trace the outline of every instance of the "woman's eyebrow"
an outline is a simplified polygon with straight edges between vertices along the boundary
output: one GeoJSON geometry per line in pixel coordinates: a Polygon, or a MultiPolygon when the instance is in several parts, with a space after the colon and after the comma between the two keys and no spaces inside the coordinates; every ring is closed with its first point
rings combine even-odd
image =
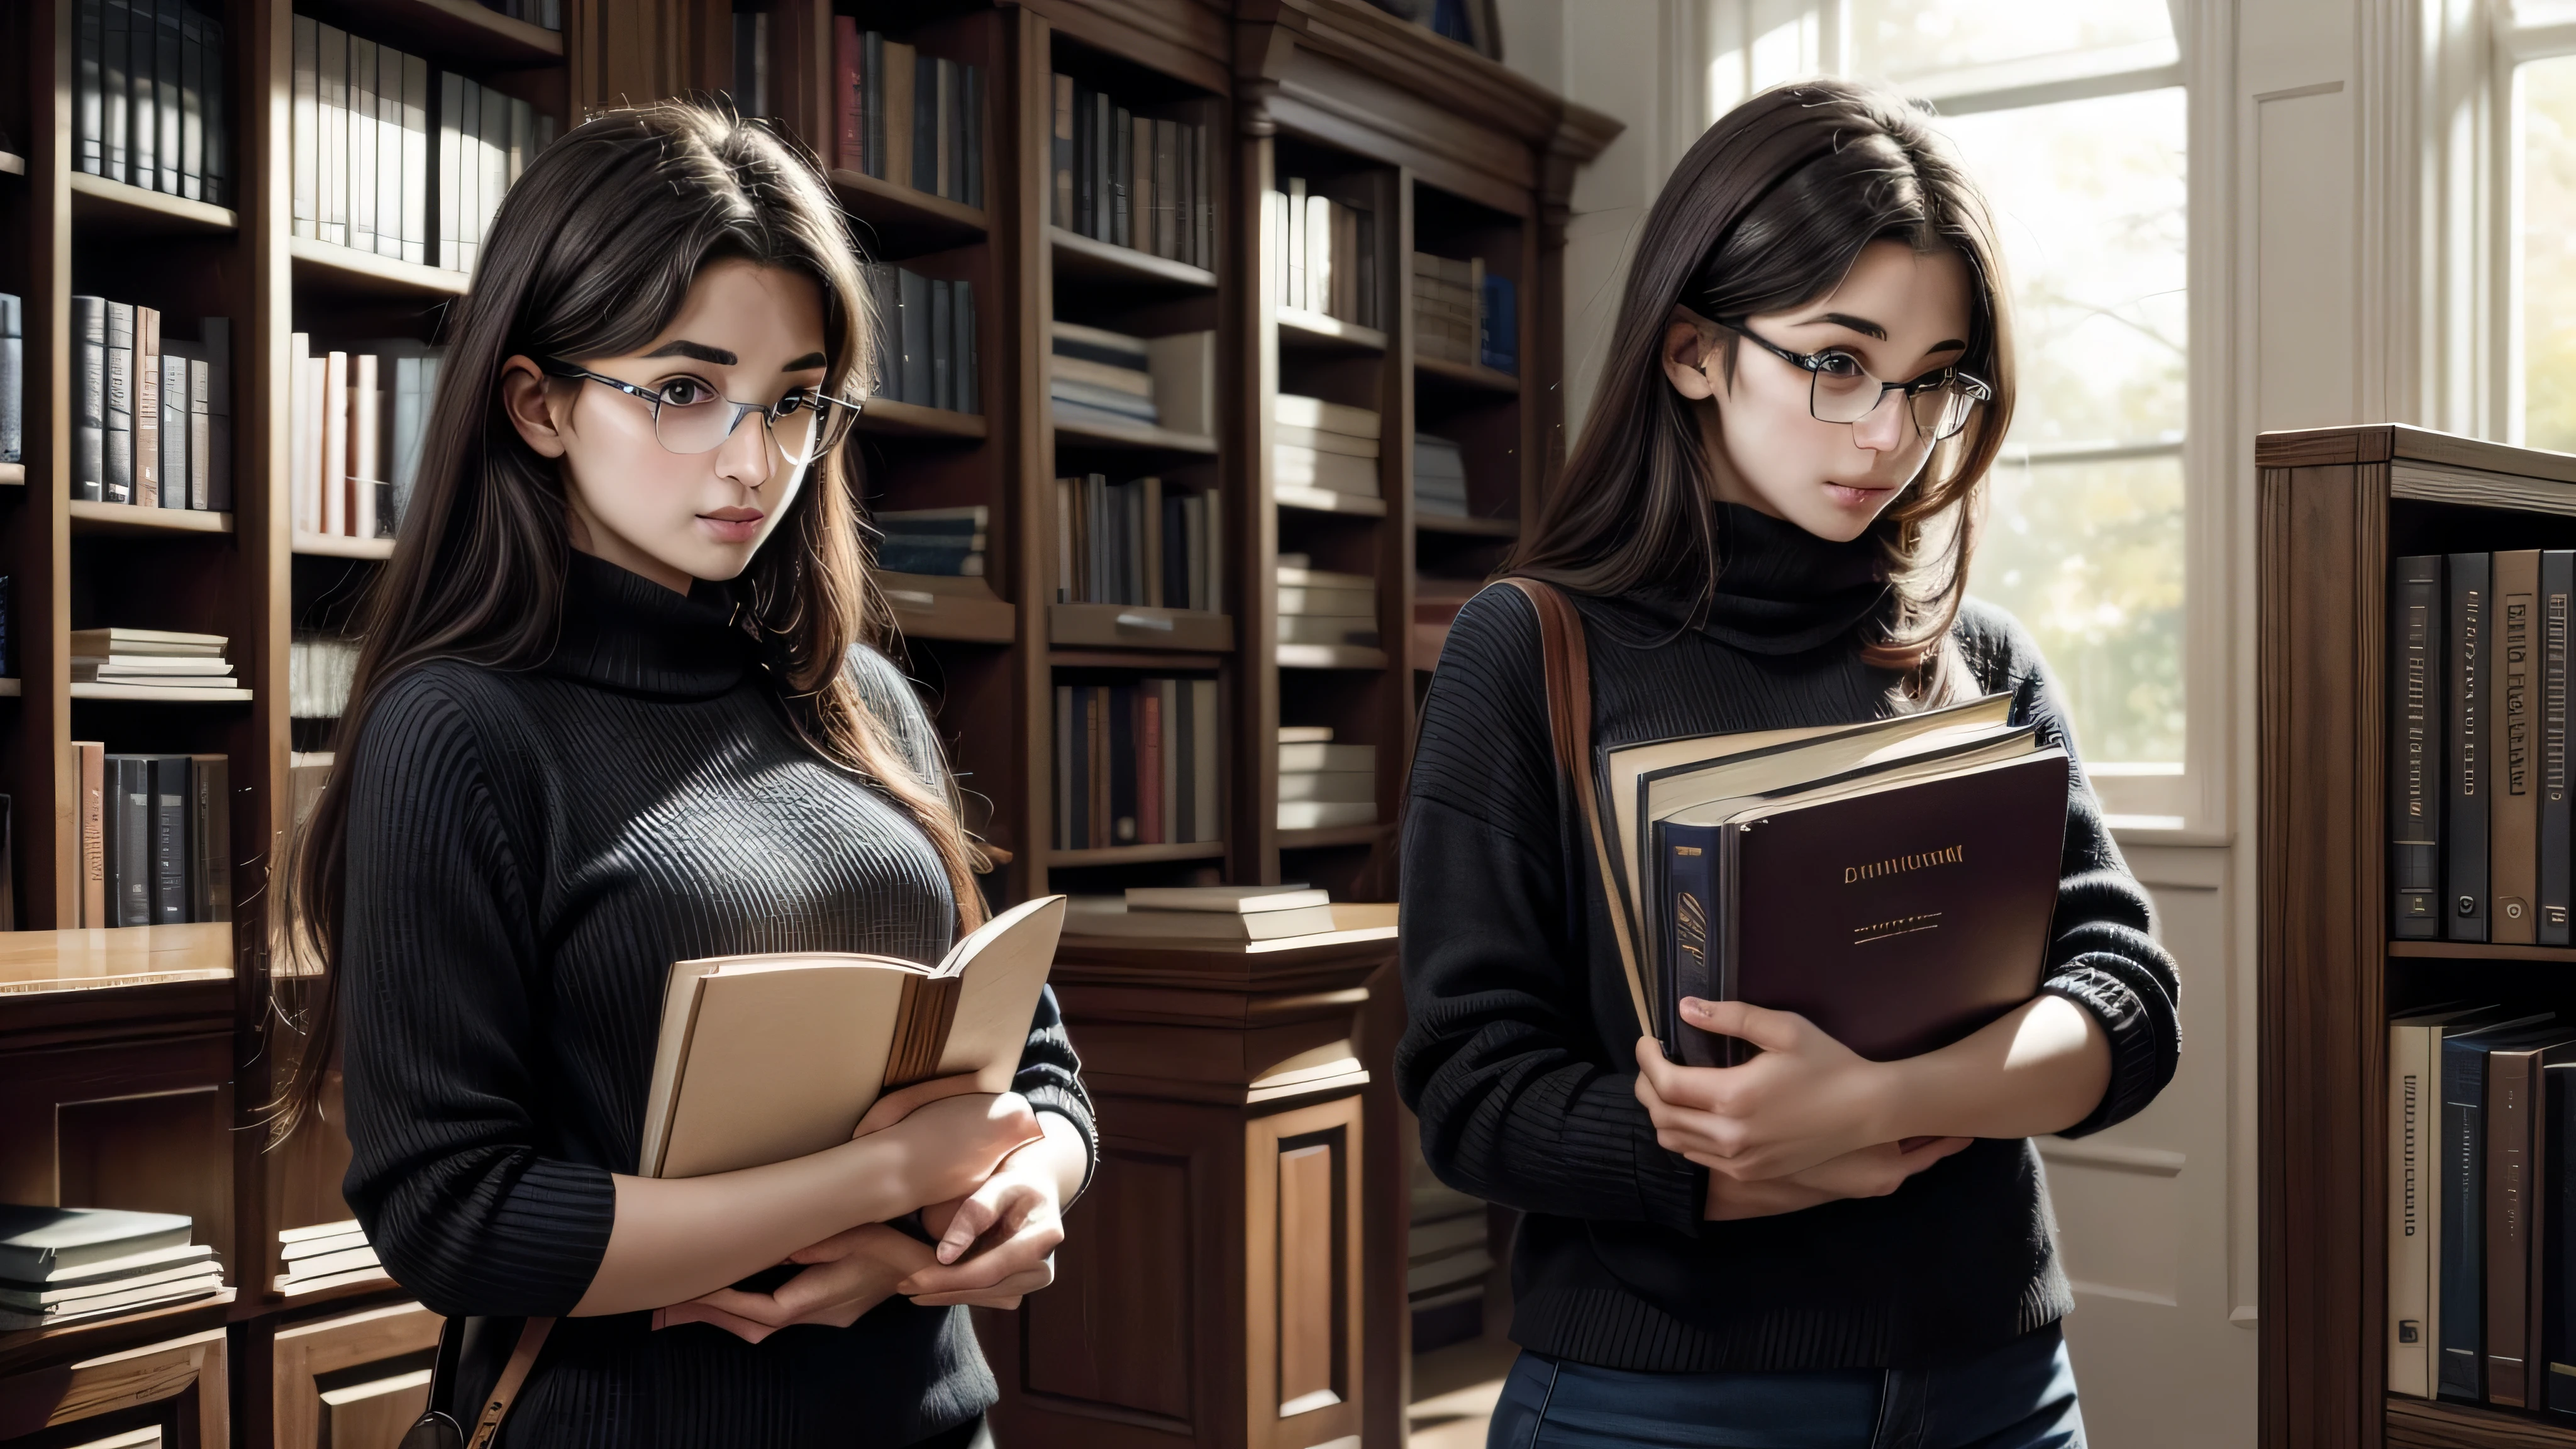
{"type": "Polygon", "coordinates": [[[676,340],[644,355],[649,358],[684,357],[720,366],[736,366],[739,360],[736,354],[730,351],[686,340],[676,340]]]}
{"type": "Polygon", "coordinates": [[[820,351],[814,351],[788,362],[782,366],[781,372],[793,372],[823,367],[827,364],[826,355],[820,351]]]}

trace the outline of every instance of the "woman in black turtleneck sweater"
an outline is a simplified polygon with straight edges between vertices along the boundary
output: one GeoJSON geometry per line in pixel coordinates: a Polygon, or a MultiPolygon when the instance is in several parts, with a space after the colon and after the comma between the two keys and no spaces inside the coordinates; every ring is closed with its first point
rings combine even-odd
{"type": "MultiPolygon", "coordinates": [[[[1764,1048],[1741,1068],[1672,1066],[1636,1021],[1585,829],[1553,762],[1534,609],[1516,589],[1491,588],[1459,613],[1425,704],[1405,823],[1402,953],[1412,1022],[1396,1064],[1432,1167],[1453,1186],[1526,1212],[1513,1262],[1519,1360],[1492,1424],[1492,1449],[1775,1444],[2000,1449],[2081,1444],[2083,1428],[2058,1322],[2071,1308],[2031,1134],[2091,1132],[2137,1113],[2172,1077],[2179,1047],[2176,974],[2087,786],[2071,791],[2056,912],[2039,998],[1964,1042],[1906,1062],[1866,1063],[1798,1017],[1732,1003],[1687,1003],[1684,1021],[1764,1048]]],[[[2001,691],[2050,744],[2075,743],[2044,663],[2010,615],[1962,597],[1981,482],[2010,420],[2010,350],[1990,226],[1972,187],[1904,103],[1828,83],[1766,93],[1719,122],[1680,164],[1646,222],[1584,441],[1511,570],[1554,582],[1575,598],[1589,648],[1595,750],[1661,738],[1845,723],[2001,691]]]]}
{"type": "Polygon", "coordinates": [[[852,1141],[789,1162],[677,1181],[638,1176],[639,1142],[668,972],[675,960],[764,952],[873,952],[931,964],[984,915],[972,846],[930,720],[876,639],[844,438],[865,390],[871,319],[842,216],[819,172],[760,124],[673,104],[592,118],[536,158],[502,203],[450,342],[401,539],[374,591],[334,774],[300,844],[293,884],[303,955],[329,989],[290,1102],[311,1103],[339,1032],[353,1157],[344,1192],[389,1272],[432,1309],[472,1324],[447,1405],[469,1424],[493,1383],[523,1321],[555,1321],[500,1434],[504,1446],[966,1446],[996,1394],[963,1305],[1011,1306],[1048,1280],[1062,1215],[1092,1164],[1090,1111],[1053,998],[1041,1000],[1010,1093],[973,1094],[971,1077],[906,1089],[876,1104],[852,1141]]]}

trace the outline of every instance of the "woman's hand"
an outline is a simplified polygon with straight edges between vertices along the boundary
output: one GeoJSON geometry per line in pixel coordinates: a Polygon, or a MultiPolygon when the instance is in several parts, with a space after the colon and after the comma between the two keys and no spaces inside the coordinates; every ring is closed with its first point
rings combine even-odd
{"type": "Polygon", "coordinates": [[[1710,1173],[1704,1216],[1707,1221],[1725,1221],[1795,1212],[1830,1201],[1891,1195],[1912,1177],[1970,1145],[1974,1138],[1938,1138],[1879,1144],[1852,1152],[1786,1177],[1742,1182],[1718,1172],[1710,1173]]]}
{"type": "Polygon", "coordinates": [[[1046,1136],[1017,1150],[973,1194],[923,1210],[924,1227],[939,1237],[934,1262],[908,1277],[897,1289],[927,1307],[959,1303],[1015,1309],[1024,1294],[1049,1286],[1053,1276],[1052,1253],[1065,1236],[1061,1216],[1064,1198],[1081,1183],[1089,1151],[1070,1121],[1051,1113],[1041,1119],[1046,1136]]]}
{"type": "MultiPolygon", "coordinates": [[[[959,1199],[975,1192],[1010,1154],[1042,1137],[1042,1130],[1026,1099],[1014,1093],[984,1094],[932,1081],[889,1095],[866,1114],[853,1137],[881,1131],[905,1146],[898,1170],[905,1185],[904,1197],[917,1207],[959,1199]]],[[[970,1083],[970,1077],[948,1080],[970,1083]]]]}
{"type": "Polygon", "coordinates": [[[1660,1144],[1719,1174],[1741,1181],[1783,1178],[1899,1136],[1885,1129],[1892,1077],[1884,1065],[1861,1058],[1799,1015],[1735,1002],[1710,1002],[1685,997],[1680,1008],[1688,1025],[1751,1042],[1763,1050],[1752,1061],[1730,1068],[1693,1068],[1671,1064],[1652,1037],[1640,1037],[1636,1051],[1641,1070],[1635,1090],[1657,1127],[1660,1144]]]}
{"type": "Polygon", "coordinates": [[[900,1281],[934,1261],[931,1248],[884,1224],[867,1224],[790,1254],[789,1261],[810,1266],[768,1294],[725,1288],[654,1312],[654,1329],[704,1321],[756,1344],[778,1329],[801,1323],[845,1328],[895,1294],[900,1281]]]}

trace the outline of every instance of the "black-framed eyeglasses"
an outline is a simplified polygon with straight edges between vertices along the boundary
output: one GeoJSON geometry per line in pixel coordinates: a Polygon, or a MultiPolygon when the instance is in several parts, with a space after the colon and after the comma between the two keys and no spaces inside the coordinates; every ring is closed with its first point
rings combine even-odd
{"type": "Polygon", "coordinates": [[[559,359],[544,359],[541,365],[550,376],[596,382],[642,400],[651,409],[657,438],[668,451],[682,455],[700,455],[721,446],[748,416],[761,415],[770,437],[789,461],[800,464],[812,461],[844,440],[861,413],[861,402],[832,396],[810,387],[793,388],[777,404],[745,403],[723,398],[705,383],[689,378],[676,379],[657,390],[591,371],[559,359]]]}
{"type": "Polygon", "coordinates": [[[1716,323],[1811,375],[1810,415],[1823,422],[1855,424],[1875,413],[1889,392],[1900,393],[1920,435],[1933,441],[1947,440],[1962,431],[1976,404],[1991,400],[1994,394],[1990,384],[1949,366],[1905,382],[1882,382],[1867,371],[1849,352],[1838,350],[1803,355],[1773,343],[1748,329],[1741,320],[1716,323]]]}

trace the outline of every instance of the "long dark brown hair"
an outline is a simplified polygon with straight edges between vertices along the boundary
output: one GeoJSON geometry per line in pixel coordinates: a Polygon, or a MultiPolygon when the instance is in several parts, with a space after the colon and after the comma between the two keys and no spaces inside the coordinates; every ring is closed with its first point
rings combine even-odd
{"type": "MultiPolygon", "coordinates": [[[[1915,695],[1933,694],[1975,544],[1984,479],[2002,445],[2014,403],[2013,364],[1999,250],[1985,202],[1945,144],[1906,101],[1859,86],[1828,81],[1783,86],[1755,96],[1720,119],[1693,145],[1664,186],[1643,225],[1589,416],[1560,481],[1544,500],[1536,526],[1504,567],[1588,594],[1616,595],[1643,585],[1680,586],[1706,601],[1724,564],[1699,409],[1716,406],[1683,398],[1662,374],[1662,340],[1677,304],[1715,321],[1784,310],[1815,300],[1839,284],[1871,241],[1898,238],[1923,253],[1947,246],[1961,253],[1974,277],[1970,347],[1957,365],[1995,388],[1958,437],[1937,446],[1922,471],[1871,528],[1885,554],[1896,600],[1860,648],[1868,663],[1904,672],[1915,695]]],[[[1723,362],[1731,379],[1738,339],[1728,338],[1723,362]]]]}
{"type": "MultiPolygon", "coordinates": [[[[373,703],[391,679],[429,660],[459,660],[496,669],[531,668],[553,649],[569,552],[566,493],[558,464],[531,451],[505,415],[499,381],[510,356],[589,358],[637,352],[671,322],[704,265],[733,257],[812,275],[825,298],[826,389],[847,396],[864,390],[871,321],[850,235],[813,159],[766,127],[702,105],[668,103],[599,114],[536,157],[508,192],[489,230],[471,292],[453,319],[410,503],[393,555],[362,605],[362,639],[331,778],[291,848],[274,970],[275,1025],[298,1035],[292,1072],[272,1106],[272,1142],[282,1141],[318,1102],[338,1037],[333,995],[346,891],[347,802],[340,781],[373,703]]],[[[962,931],[984,913],[973,871],[983,863],[949,797],[919,777],[843,672],[848,647],[881,642],[888,617],[865,568],[854,496],[855,448],[826,457],[735,587],[746,628],[767,648],[792,725],[822,757],[865,776],[908,812],[936,850],[951,884],[962,931]]]]}

